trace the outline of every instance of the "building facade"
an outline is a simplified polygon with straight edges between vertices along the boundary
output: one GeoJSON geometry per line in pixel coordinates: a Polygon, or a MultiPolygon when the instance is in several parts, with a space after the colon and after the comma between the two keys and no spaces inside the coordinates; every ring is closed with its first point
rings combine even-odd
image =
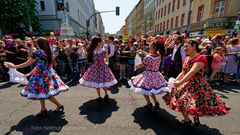
{"type": "Polygon", "coordinates": [[[132,27],[131,28],[132,32],[132,36],[135,36],[136,34],[137,18],[137,17],[136,13],[137,15],[136,5],[132,11],[132,27]]]}
{"type": "Polygon", "coordinates": [[[151,9],[155,6],[153,21],[154,19],[154,24],[153,28],[154,32],[149,35],[158,34],[162,34],[165,32],[171,34],[173,31],[178,30],[182,32],[187,32],[192,36],[204,36],[202,35],[210,36],[217,35],[215,34],[230,35],[234,31],[234,27],[236,23],[237,18],[240,11],[240,4],[239,0],[152,0],[144,0],[144,11],[141,10],[141,0],[134,8],[125,21],[127,32],[128,30],[128,35],[137,35],[137,36],[141,35],[139,31],[143,31],[146,35],[148,31],[151,31],[151,20],[152,14],[151,9]],[[142,12],[144,13],[144,20],[141,20],[142,12]],[[143,25],[139,25],[140,22],[143,25]],[[152,6],[152,1],[154,3],[152,6]]]}
{"type": "Polygon", "coordinates": [[[132,32],[133,22],[133,16],[135,8],[131,11],[131,12],[127,17],[125,20],[125,35],[132,36],[132,32]]]}
{"type": "Polygon", "coordinates": [[[148,35],[152,35],[153,30],[154,26],[154,20],[155,4],[155,0],[144,0],[144,33],[148,35]]]}
{"type": "Polygon", "coordinates": [[[140,0],[138,4],[136,5],[133,16],[133,23],[132,30],[133,28],[132,34],[135,36],[140,36],[144,35],[144,0],[140,0]]]}
{"type": "Polygon", "coordinates": [[[124,35],[125,33],[126,28],[124,24],[118,32],[117,31],[117,36],[124,35]]]}
{"type": "MultiPolygon", "coordinates": [[[[36,0],[37,4],[36,9],[38,13],[40,23],[42,28],[47,31],[53,31],[57,33],[58,34],[60,34],[61,24],[66,23],[70,25],[74,31],[75,35],[84,35],[86,32],[86,21],[91,15],[95,13],[95,8],[93,0],[36,0]]],[[[90,25],[89,29],[90,33],[96,33],[96,26],[95,21],[96,23],[96,18],[92,18],[90,21],[90,25]]]]}
{"type": "Polygon", "coordinates": [[[240,10],[240,4],[239,0],[193,0],[193,4],[190,29],[190,35],[194,36],[198,36],[202,34],[206,35],[207,36],[211,36],[211,37],[217,34],[227,35],[231,35],[232,31],[234,30],[234,26],[236,22],[238,14],[240,10]]]}
{"type": "Polygon", "coordinates": [[[176,30],[185,31],[186,31],[187,27],[188,11],[189,11],[190,3],[191,0],[155,0],[155,6],[156,4],[155,13],[155,18],[154,16],[155,21],[154,30],[155,34],[162,34],[167,31],[170,31],[166,33],[171,33],[176,30]]]}

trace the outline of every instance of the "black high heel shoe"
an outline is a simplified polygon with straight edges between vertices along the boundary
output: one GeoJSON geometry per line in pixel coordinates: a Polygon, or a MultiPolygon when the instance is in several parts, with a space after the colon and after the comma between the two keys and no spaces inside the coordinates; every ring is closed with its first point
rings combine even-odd
{"type": "Polygon", "coordinates": [[[153,105],[152,104],[151,102],[150,104],[143,105],[145,106],[143,107],[149,110],[151,110],[153,105]]]}
{"type": "Polygon", "coordinates": [[[187,121],[183,120],[180,122],[181,125],[187,127],[191,127],[192,125],[192,121],[191,120],[187,121]]]}
{"type": "Polygon", "coordinates": [[[200,126],[200,122],[199,117],[193,117],[194,121],[193,127],[194,126],[195,127],[199,127],[200,126]]]}
{"type": "Polygon", "coordinates": [[[47,115],[47,110],[42,110],[44,111],[41,111],[35,115],[35,117],[42,118],[42,117],[46,117],[47,115]]]}
{"type": "Polygon", "coordinates": [[[53,111],[55,113],[63,112],[64,110],[64,106],[62,104],[61,106],[53,111]]]}
{"type": "Polygon", "coordinates": [[[103,99],[105,103],[106,102],[109,100],[109,96],[107,95],[105,95],[103,99]]]}
{"type": "Polygon", "coordinates": [[[159,102],[156,102],[154,108],[155,110],[159,110],[160,109],[159,102]]]}
{"type": "Polygon", "coordinates": [[[102,102],[102,98],[100,97],[99,96],[96,100],[98,104],[101,104],[102,102]]]}

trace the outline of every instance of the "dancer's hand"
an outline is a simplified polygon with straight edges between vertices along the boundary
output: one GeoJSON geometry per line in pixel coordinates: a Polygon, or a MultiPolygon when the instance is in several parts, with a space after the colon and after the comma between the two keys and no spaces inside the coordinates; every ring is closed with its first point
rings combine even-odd
{"type": "Polygon", "coordinates": [[[142,64],[140,64],[135,67],[138,69],[144,67],[144,65],[142,64]]]}
{"type": "Polygon", "coordinates": [[[173,83],[175,87],[179,87],[182,83],[181,81],[177,80],[173,82],[173,83]]]}
{"type": "Polygon", "coordinates": [[[8,62],[4,62],[5,67],[10,68],[16,68],[16,66],[12,63],[8,62]]]}
{"type": "Polygon", "coordinates": [[[28,73],[24,75],[26,76],[24,77],[28,77],[31,76],[31,75],[32,74],[28,73]]]}

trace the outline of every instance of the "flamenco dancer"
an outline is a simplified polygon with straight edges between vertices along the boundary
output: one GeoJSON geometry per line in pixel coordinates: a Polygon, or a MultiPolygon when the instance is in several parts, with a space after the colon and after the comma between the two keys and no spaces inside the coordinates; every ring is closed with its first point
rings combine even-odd
{"type": "Polygon", "coordinates": [[[193,40],[189,40],[188,42],[184,44],[184,49],[188,57],[185,59],[182,72],[178,75],[174,83],[175,87],[170,93],[166,94],[163,98],[169,108],[170,108],[181,113],[184,119],[181,122],[182,125],[187,126],[192,126],[198,127],[200,124],[199,117],[206,116],[220,116],[225,115],[229,113],[230,108],[227,107],[225,102],[221,98],[217,96],[204,78],[204,69],[207,65],[207,61],[205,56],[198,53],[200,51],[198,47],[198,42],[193,40]],[[193,115],[194,124],[193,125],[188,115],[193,115]]]}
{"type": "Polygon", "coordinates": [[[25,97],[26,97],[31,100],[40,100],[41,107],[41,111],[34,116],[39,117],[45,117],[47,114],[47,110],[45,104],[45,100],[48,99],[53,103],[55,104],[57,108],[52,112],[56,112],[54,113],[63,112],[64,110],[64,106],[58,102],[58,100],[54,97],[57,95],[62,92],[66,91],[70,88],[69,87],[63,83],[63,82],[60,78],[52,68],[52,55],[47,39],[41,37],[37,39],[37,45],[38,45],[40,49],[33,52],[31,57],[24,63],[17,65],[12,64],[14,63],[5,63],[5,66],[9,68],[23,68],[31,65],[35,63],[36,67],[32,70],[33,71],[25,76],[32,75],[28,83],[21,92],[20,94],[25,97]]]}
{"type": "Polygon", "coordinates": [[[89,64],[91,64],[83,76],[79,81],[80,85],[87,87],[94,88],[96,88],[97,94],[98,96],[97,101],[99,104],[102,100],[100,89],[101,88],[103,88],[104,92],[105,92],[104,101],[108,101],[109,98],[106,87],[107,88],[116,84],[117,84],[117,81],[114,76],[112,72],[104,60],[108,61],[108,56],[107,51],[103,49],[103,43],[102,39],[98,37],[94,37],[91,41],[90,47],[89,47],[87,56],[87,60],[89,64]]]}
{"type": "Polygon", "coordinates": [[[157,100],[155,95],[158,94],[165,92],[167,92],[170,90],[167,86],[167,83],[163,76],[159,71],[160,61],[161,63],[161,56],[158,54],[159,46],[154,42],[150,44],[149,49],[149,53],[146,52],[142,50],[138,50],[137,53],[141,53],[145,55],[146,56],[143,61],[144,62],[136,67],[139,68],[145,67],[145,71],[142,73],[138,75],[131,78],[128,82],[129,86],[130,84],[130,89],[138,93],[142,94],[147,102],[147,103],[144,107],[148,109],[152,109],[153,107],[153,105],[150,100],[149,96],[151,96],[153,100],[155,105],[154,108],[156,110],[160,109],[159,104],[159,103],[157,100]]]}

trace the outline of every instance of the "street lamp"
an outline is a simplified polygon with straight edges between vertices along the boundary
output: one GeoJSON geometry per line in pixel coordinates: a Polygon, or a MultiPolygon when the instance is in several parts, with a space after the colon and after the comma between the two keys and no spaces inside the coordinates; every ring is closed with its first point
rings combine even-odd
{"type": "Polygon", "coordinates": [[[149,32],[151,32],[151,26],[153,22],[153,18],[151,18],[153,17],[149,18],[148,22],[149,26],[149,32]]]}
{"type": "Polygon", "coordinates": [[[96,12],[89,17],[86,21],[86,31],[87,29],[86,34],[87,39],[89,39],[89,33],[90,35],[89,31],[90,23],[90,19],[98,14],[103,13],[115,12],[117,17],[118,16],[120,15],[120,8],[118,5],[115,10],[111,11],[106,11],[96,12]]]}
{"type": "Polygon", "coordinates": [[[190,4],[188,14],[187,27],[187,34],[189,34],[190,24],[191,19],[192,5],[193,0],[190,0],[190,4]]]}

